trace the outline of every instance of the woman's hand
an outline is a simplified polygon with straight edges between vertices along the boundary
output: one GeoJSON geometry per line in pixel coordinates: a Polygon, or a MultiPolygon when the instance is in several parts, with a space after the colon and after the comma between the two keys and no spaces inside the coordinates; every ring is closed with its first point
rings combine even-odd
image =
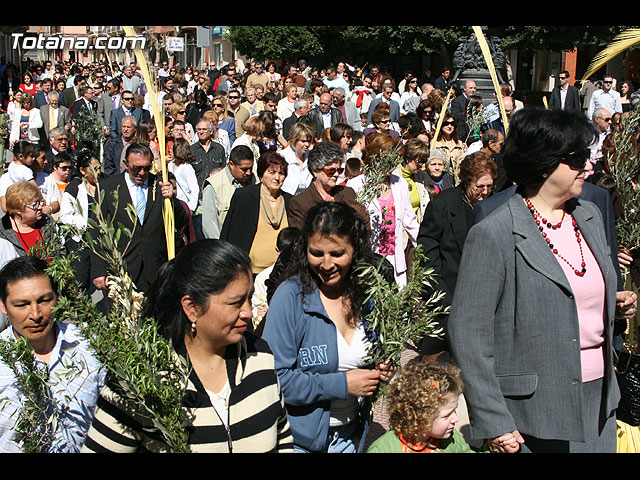
{"type": "Polygon", "coordinates": [[[498,437],[493,438],[488,441],[490,451],[493,453],[514,453],[518,452],[521,444],[525,441],[517,429],[512,432],[508,432],[498,437]]]}
{"type": "Polygon", "coordinates": [[[637,294],[632,291],[621,291],[616,293],[616,306],[615,317],[618,319],[627,319],[633,317],[637,312],[637,294]]]}
{"type": "Polygon", "coordinates": [[[379,383],[381,374],[380,370],[362,369],[354,369],[346,372],[346,375],[348,387],[348,393],[355,396],[371,396],[375,391],[379,383]]]}

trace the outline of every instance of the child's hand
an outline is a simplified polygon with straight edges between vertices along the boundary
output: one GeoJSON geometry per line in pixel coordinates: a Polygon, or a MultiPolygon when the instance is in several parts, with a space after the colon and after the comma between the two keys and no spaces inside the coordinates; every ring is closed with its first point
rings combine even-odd
{"type": "Polygon", "coordinates": [[[380,381],[385,382],[389,382],[393,376],[395,372],[395,368],[393,364],[390,365],[388,361],[386,362],[377,363],[376,367],[380,372],[380,381]]]}
{"type": "Polygon", "coordinates": [[[520,450],[520,443],[524,443],[524,440],[518,430],[514,430],[513,432],[509,432],[497,437],[490,439],[488,443],[491,453],[514,453],[520,450]]]}

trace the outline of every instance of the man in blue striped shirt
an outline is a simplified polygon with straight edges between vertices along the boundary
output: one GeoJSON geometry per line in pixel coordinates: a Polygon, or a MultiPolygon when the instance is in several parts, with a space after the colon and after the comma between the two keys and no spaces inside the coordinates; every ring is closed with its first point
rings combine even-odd
{"type": "MultiPolygon", "coordinates": [[[[41,447],[42,453],[65,452],[79,452],[83,445],[94,415],[95,404],[105,380],[104,371],[75,326],[61,322],[56,322],[52,313],[57,301],[57,293],[54,283],[46,273],[47,262],[34,256],[22,256],[7,263],[0,272],[0,310],[8,317],[9,325],[0,335],[0,346],[4,347],[22,337],[26,338],[33,349],[35,367],[47,374],[47,378],[42,408],[46,411],[43,422],[55,419],[53,435],[41,447]]],[[[19,361],[9,365],[0,359],[0,452],[22,452],[23,446],[18,437],[17,422],[21,413],[25,408],[25,386],[18,383],[14,370],[24,370],[19,361]]],[[[30,428],[26,434],[30,437],[36,433],[37,428],[30,428]]]]}

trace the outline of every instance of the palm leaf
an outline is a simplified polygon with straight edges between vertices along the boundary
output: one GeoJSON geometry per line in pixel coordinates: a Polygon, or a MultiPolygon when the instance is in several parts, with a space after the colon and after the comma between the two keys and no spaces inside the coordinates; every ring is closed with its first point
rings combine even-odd
{"type": "Polygon", "coordinates": [[[640,41],[640,28],[635,28],[633,29],[628,29],[618,34],[608,46],[594,57],[589,67],[582,78],[582,82],[586,81],[595,72],[615,57],[640,41]]]}
{"type": "Polygon", "coordinates": [[[435,145],[437,141],[439,133],[440,132],[444,117],[448,107],[451,95],[453,88],[450,88],[444,101],[442,106],[440,115],[438,119],[436,127],[431,144],[431,148],[435,148],[435,145]]]}
{"type": "Polygon", "coordinates": [[[490,49],[480,26],[472,26],[473,30],[476,36],[479,45],[483,54],[486,64],[491,76],[500,110],[501,115],[506,134],[508,130],[508,122],[503,102],[502,95],[494,63],[491,54],[490,49]]]}
{"type": "MultiPolygon", "coordinates": [[[[150,100],[154,115],[161,159],[162,173],[163,182],[168,182],[168,176],[166,156],[164,118],[164,112],[160,111],[157,99],[155,84],[152,80],[147,61],[141,48],[136,43],[135,53],[137,61],[141,68],[143,76],[150,98],[150,100]]],[[[173,209],[170,199],[165,199],[163,213],[168,256],[169,261],[175,257],[175,233],[173,209]]],[[[135,37],[136,33],[132,26],[123,26],[126,36],[135,37]]]]}

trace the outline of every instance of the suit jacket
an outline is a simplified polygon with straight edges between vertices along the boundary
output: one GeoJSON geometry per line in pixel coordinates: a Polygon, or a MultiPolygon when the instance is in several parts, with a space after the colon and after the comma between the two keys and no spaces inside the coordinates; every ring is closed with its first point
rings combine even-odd
{"type": "Polygon", "coordinates": [[[344,119],[345,123],[351,126],[354,130],[361,131],[363,130],[362,121],[360,114],[354,103],[345,99],[344,106],[346,114],[346,119],[344,119]]]}
{"type": "MultiPolygon", "coordinates": [[[[390,120],[393,124],[398,121],[400,117],[400,107],[398,103],[394,100],[390,100],[390,120]]],[[[376,97],[371,103],[369,107],[367,121],[370,126],[372,122],[372,115],[378,105],[383,101],[382,97],[376,97]]]]}
{"type": "Polygon", "coordinates": [[[84,98],[79,98],[72,104],[71,111],[72,119],[76,120],[82,111],[89,113],[97,117],[97,106],[95,102],[91,100],[91,112],[84,98]]]}
{"type": "MultiPolygon", "coordinates": [[[[289,226],[294,227],[301,230],[307,213],[313,206],[324,201],[313,181],[310,186],[292,198],[289,205],[289,226]]],[[[347,203],[348,202],[357,200],[355,191],[349,187],[341,185],[336,185],[332,191],[334,201],[347,203]]]]}
{"type": "Polygon", "coordinates": [[[113,108],[113,97],[107,93],[103,93],[96,101],[97,105],[97,111],[98,117],[103,127],[110,128],[110,119],[113,108]]]}
{"type": "MultiPolygon", "coordinates": [[[[310,110],[308,115],[312,119],[315,126],[315,133],[316,139],[320,139],[323,131],[325,128],[322,119],[322,113],[318,107],[315,107],[310,110]]],[[[331,127],[335,124],[344,122],[343,116],[341,111],[331,106],[331,127]]]]}
{"type": "MultiPolygon", "coordinates": [[[[564,110],[581,112],[582,110],[578,88],[568,84],[568,88],[565,100],[565,106],[564,110]]],[[[551,92],[549,100],[549,109],[561,108],[561,99],[560,86],[556,86],[551,92]]]]}
{"type": "MultiPolygon", "coordinates": [[[[125,111],[121,106],[111,112],[109,133],[110,137],[115,138],[121,136],[121,124],[122,120],[125,116],[125,111]]],[[[130,115],[134,117],[137,124],[144,120],[142,109],[133,108],[130,115]]]]}
{"type": "MultiPolygon", "coordinates": [[[[624,290],[623,283],[617,256],[617,250],[618,244],[614,210],[610,195],[606,189],[599,187],[588,182],[585,182],[581,193],[578,198],[590,201],[596,205],[600,210],[603,219],[606,239],[610,249],[610,253],[619,281],[618,286],[619,290],[624,290]]],[[[484,200],[476,204],[474,208],[474,219],[475,223],[479,222],[500,206],[508,201],[508,199],[516,193],[517,187],[512,186],[496,194],[493,194],[484,200]]]]}
{"type": "Polygon", "coordinates": [[[71,107],[77,99],[76,92],[73,87],[65,88],[59,96],[62,101],[61,103],[72,111],[71,107]]]}
{"type": "Polygon", "coordinates": [[[453,99],[451,102],[451,106],[450,108],[451,114],[459,120],[464,120],[466,116],[466,112],[467,98],[463,93],[453,99]]]}
{"type": "MultiPolygon", "coordinates": [[[[473,438],[490,438],[516,430],[538,438],[571,441],[584,441],[586,420],[582,405],[583,390],[579,342],[580,332],[577,310],[571,287],[562,267],[546,243],[520,195],[515,194],[491,215],[471,228],[466,241],[447,331],[454,359],[462,370],[473,438]]],[[[617,285],[616,273],[610,257],[600,211],[593,203],[575,198],[567,202],[577,223],[601,270],[605,286],[604,342],[603,414],[609,416],[617,406],[620,396],[613,368],[612,339],[617,285]]]]}
{"type": "MultiPolygon", "coordinates": [[[[426,267],[433,268],[437,278],[432,290],[440,290],[446,294],[443,300],[443,305],[451,305],[456,284],[460,262],[467,234],[471,224],[469,218],[466,205],[463,199],[463,191],[461,185],[442,190],[435,198],[428,203],[420,227],[417,240],[418,245],[422,245],[423,253],[427,258],[426,267]]],[[[446,323],[446,317],[442,320],[446,323]]]]}
{"type": "Polygon", "coordinates": [[[47,139],[48,139],[50,130],[57,127],[66,127],[71,128],[72,118],[69,109],[63,106],[58,106],[58,116],[56,125],[50,125],[50,121],[49,117],[50,113],[50,106],[46,104],[40,107],[40,112],[43,123],[43,129],[47,139]]]}
{"type": "Polygon", "coordinates": [[[48,105],[47,98],[46,99],[47,95],[44,91],[39,91],[35,93],[34,98],[34,105],[36,108],[40,108],[44,105],[48,105]]]}
{"type": "MultiPolygon", "coordinates": [[[[259,219],[260,207],[260,193],[261,183],[252,185],[237,189],[234,193],[231,199],[230,205],[221,230],[220,239],[227,241],[237,246],[248,253],[250,252],[257,229],[259,219]]],[[[286,214],[288,219],[289,211],[289,206],[292,196],[286,192],[280,191],[285,201],[286,214]]]]}
{"type": "MultiPolygon", "coordinates": [[[[129,239],[126,235],[122,235],[118,243],[118,250],[122,252],[127,272],[139,291],[145,292],[154,280],[159,269],[168,259],[163,217],[164,200],[158,181],[162,179],[149,173],[149,185],[146,209],[143,224],[136,218],[135,226],[131,221],[125,207],[134,203],[129,192],[125,179],[128,172],[124,173],[101,181],[99,187],[104,193],[104,199],[101,205],[102,214],[107,220],[113,219],[115,225],[121,223],[127,228],[132,229],[132,236],[128,249],[126,246],[129,239]],[[119,200],[117,204],[114,202],[113,193],[118,190],[119,200]]],[[[95,278],[112,274],[107,263],[92,252],[91,259],[91,276],[95,278]]],[[[175,198],[172,201],[176,230],[182,229],[186,224],[187,219],[185,210],[175,198]]],[[[94,238],[97,238],[97,233],[93,232],[94,238]]]]}

